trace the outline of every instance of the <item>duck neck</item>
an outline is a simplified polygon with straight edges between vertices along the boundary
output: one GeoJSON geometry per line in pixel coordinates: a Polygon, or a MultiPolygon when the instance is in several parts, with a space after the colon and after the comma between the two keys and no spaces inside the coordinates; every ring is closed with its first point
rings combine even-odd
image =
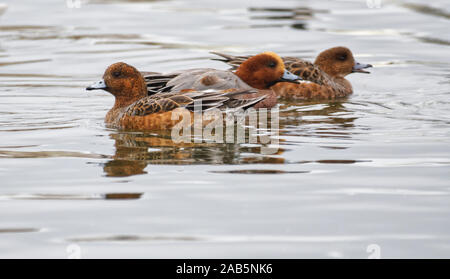
{"type": "Polygon", "coordinates": [[[132,104],[142,98],[136,99],[128,99],[118,98],[116,97],[114,105],[108,112],[105,117],[105,122],[108,123],[115,123],[115,122],[120,120],[121,116],[125,113],[127,108],[132,104]]]}
{"type": "Polygon", "coordinates": [[[337,86],[336,86],[338,90],[338,97],[342,97],[351,94],[353,90],[352,91],[352,86],[350,82],[348,80],[341,76],[337,76],[339,77],[334,77],[333,80],[337,86]]]}
{"type": "Polygon", "coordinates": [[[133,81],[133,80],[126,84],[125,88],[121,88],[115,92],[111,93],[115,96],[115,103],[112,109],[118,109],[125,108],[139,100],[143,98],[148,96],[147,88],[144,79],[140,77],[139,79],[133,81]]]}
{"type": "Polygon", "coordinates": [[[141,98],[133,98],[128,99],[118,98],[116,96],[115,101],[113,108],[110,110],[117,110],[127,108],[127,107],[135,102],[141,98]]]}
{"type": "Polygon", "coordinates": [[[138,80],[132,81],[125,88],[120,88],[114,92],[110,92],[115,96],[115,101],[114,105],[108,112],[105,118],[105,122],[110,123],[118,119],[121,114],[123,114],[128,107],[139,100],[148,96],[147,89],[145,82],[142,77],[138,80]]]}

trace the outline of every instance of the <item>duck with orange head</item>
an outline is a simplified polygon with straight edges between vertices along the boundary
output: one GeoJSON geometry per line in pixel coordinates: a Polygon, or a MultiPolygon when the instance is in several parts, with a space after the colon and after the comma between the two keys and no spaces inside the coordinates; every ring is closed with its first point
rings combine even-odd
{"type": "Polygon", "coordinates": [[[207,68],[199,69],[189,69],[167,74],[152,73],[145,75],[149,93],[150,94],[165,92],[189,90],[205,90],[209,89],[220,90],[229,90],[256,89],[257,93],[244,94],[238,98],[254,98],[260,96],[266,96],[264,100],[255,105],[255,108],[272,108],[277,102],[277,97],[274,91],[271,89],[273,85],[282,82],[298,84],[302,79],[293,74],[286,69],[283,61],[280,56],[273,52],[263,52],[263,53],[250,57],[242,62],[235,72],[207,68]]]}

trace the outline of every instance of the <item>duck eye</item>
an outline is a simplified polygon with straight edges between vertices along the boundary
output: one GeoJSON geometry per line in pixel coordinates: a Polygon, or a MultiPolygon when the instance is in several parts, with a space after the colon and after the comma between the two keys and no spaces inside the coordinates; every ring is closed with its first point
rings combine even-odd
{"type": "Polygon", "coordinates": [[[268,67],[273,68],[275,68],[277,64],[275,61],[271,61],[270,63],[269,61],[268,67]]]}
{"type": "Polygon", "coordinates": [[[121,73],[119,72],[113,72],[112,75],[117,78],[119,77],[121,73]]]}
{"type": "Polygon", "coordinates": [[[345,61],[347,59],[347,55],[345,54],[340,54],[342,55],[338,55],[337,58],[338,60],[345,61]]]}

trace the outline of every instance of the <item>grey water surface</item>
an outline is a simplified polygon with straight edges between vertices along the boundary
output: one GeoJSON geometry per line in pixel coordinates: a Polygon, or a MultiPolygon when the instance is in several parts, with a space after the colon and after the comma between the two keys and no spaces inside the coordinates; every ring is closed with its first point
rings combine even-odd
{"type": "Polygon", "coordinates": [[[362,0],[334,1],[204,0],[130,1],[0,0],[0,258],[7,258],[129,258],[234,258],[399,258],[450,258],[450,5],[447,0],[427,1],[390,1],[362,0]],[[348,77],[355,90],[350,98],[336,102],[280,103],[280,148],[276,154],[260,154],[260,144],[222,144],[216,143],[176,144],[166,135],[156,133],[126,132],[104,127],[103,117],[113,103],[113,96],[101,91],[87,92],[84,88],[101,77],[106,67],[113,62],[124,61],[142,70],[167,72],[185,68],[208,67],[227,69],[226,64],[210,60],[212,50],[240,54],[252,54],[268,50],[312,60],[321,50],[338,45],[349,46],[358,61],[373,64],[370,75],[353,74],[348,77]]]}

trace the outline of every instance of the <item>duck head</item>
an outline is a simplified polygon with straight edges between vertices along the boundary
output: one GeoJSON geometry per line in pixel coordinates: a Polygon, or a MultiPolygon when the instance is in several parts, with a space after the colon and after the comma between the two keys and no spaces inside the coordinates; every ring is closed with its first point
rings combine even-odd
{"type": "Polygon", "coordinates": [[[373,66],[370,64],[365,64],[356,62],[351,51],[345,47],[335,47],[326,50],[320,53],[316,59],[314,63],[318,66],[325,72],[329,75],[333,77],[344,77],[349,74],[357,72],[362,73],[371,73],[364,70],[373,66]]]}
{"type": "Polygon", "coordinates": [[[236,75],[253,88],[262,89],[267,89],[279,82],[290,82],[299,83],[300,78],[286,70],[283,61],[276,53],[270,52],[265,52],[260,54],[259,54],[252,57],[243,62],[236,71],[236,75]]]}
{"type": "Polygon", "coordinates": [[[118,62],[111,65],[107,68],[103,76],[103,79],[96,82],[85,89],[88,90],[104,90],[115,96],[116,100],[116,106],[127,106],[144,97],[147,96],[147,89],[145,81],[140,72],[134,67],[122,62],[118,62]]]}

